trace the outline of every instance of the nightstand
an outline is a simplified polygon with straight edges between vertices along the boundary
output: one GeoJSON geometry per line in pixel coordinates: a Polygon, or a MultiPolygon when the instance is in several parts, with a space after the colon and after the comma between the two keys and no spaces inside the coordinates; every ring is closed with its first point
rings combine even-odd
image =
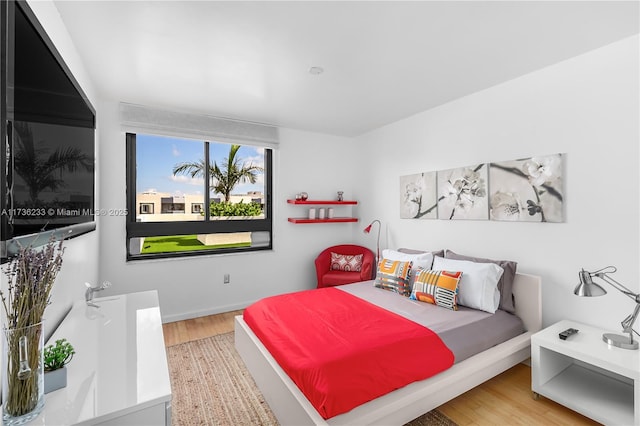
{"type": "Polygon", "coordinates": [[[609,346],[601,339],[604,330],[572,321],[563,320],[533,335],[531,339],[532,363],[532,389],[535,397],[542,395],[601,423],[617,425],[640,425],[640,351],[623,349],[609,346]],[[579,329],[578,333],[572,335],[566,340],[561,340],[557,334],[569,328],[579,329]]]}

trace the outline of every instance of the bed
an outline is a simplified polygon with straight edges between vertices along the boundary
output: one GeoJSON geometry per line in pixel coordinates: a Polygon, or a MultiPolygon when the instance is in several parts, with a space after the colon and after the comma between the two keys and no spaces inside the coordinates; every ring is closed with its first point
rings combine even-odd
{"type": "Polygon", "coordinates": [[[348,412],[325,419],[313,406],[265,347],[241,315],[235,318],[235,344],[238,351],[273,412],[282,425],[290,425],[403,424],[416,418],[530,357],[530,336],[541,328],[541,282],[539,277],[517,273],[514,278],[513,287],[516,314],[522,321],[526,332],[456,363],[446,370],[430,378],[412,383],[356,407],[348,412]]]}

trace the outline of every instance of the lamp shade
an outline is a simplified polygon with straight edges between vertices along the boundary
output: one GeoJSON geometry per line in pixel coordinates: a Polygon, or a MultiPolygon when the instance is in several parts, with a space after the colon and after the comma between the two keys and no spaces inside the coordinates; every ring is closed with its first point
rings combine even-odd
{"type": "Polygon", "coordinates": [[[606,290],[599,285],[592,281],[591,274],[583,269],[579,273],[579,277],[580,283],[575,287],[574,294],[578,296],[589,297],[601,296],[607,294],[606,290]]]}

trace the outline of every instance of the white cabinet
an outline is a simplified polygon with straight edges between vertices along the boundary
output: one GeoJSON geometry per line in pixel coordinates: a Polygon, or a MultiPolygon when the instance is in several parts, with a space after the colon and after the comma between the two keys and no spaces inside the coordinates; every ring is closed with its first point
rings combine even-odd
{"type": "Polygon", "coordinates": [[[46,394],[45,410],[29,425],[156,425],[171,425],[171,389],[157,291],[149,291],[118,296],[98,298],[93,301],[98,307],[87,306],[85,301],[77,302],[49,340],[48,344],[65,337],[75,348],[76,354],[68,366],[68,387],[46,394]]]}
{"type": "Polygon", "coordinates": [[[602,339],[604,330],[567,320],[557,323],[533,335],[531,340],[532,354],[532,392],[542,395],[597,421],[609,425],[640,425],[640,356],[638,350],[629,350],[608,346],[602,339]],[[574,328],[580,331],[565,340],[559,339],[558,334],[569,328],[574,328]]]}

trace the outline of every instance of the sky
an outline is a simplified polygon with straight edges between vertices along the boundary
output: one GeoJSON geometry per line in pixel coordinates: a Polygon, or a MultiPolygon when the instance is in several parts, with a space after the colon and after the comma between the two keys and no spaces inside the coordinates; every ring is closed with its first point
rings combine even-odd
{"type": "MultiPolygon", "coordinates": [[[[204,195],[204,182],[202,178],[192,178],[188,175],[173,176],[172,170],[178,164],[186,162],[197,162],[203,158],[204,142],[186,139],[138,134],[136,138],[137,178],[137,192],[158,192],[179,195],[185,194],[204,195]]],[[[264,157],[263,148],[248,146],[242,146],[236,156],[245,162],[264,167],[264,157]]],[[[231,144],[210,142],[210,163],[217,162],[220,166],[228,156],[231,144]]],[[[240,184],[234,189],[233,194],[245,194],[249,191],[257,191],[264,192],[264,177],[260,175],[256,184],[240,184]]]]}

